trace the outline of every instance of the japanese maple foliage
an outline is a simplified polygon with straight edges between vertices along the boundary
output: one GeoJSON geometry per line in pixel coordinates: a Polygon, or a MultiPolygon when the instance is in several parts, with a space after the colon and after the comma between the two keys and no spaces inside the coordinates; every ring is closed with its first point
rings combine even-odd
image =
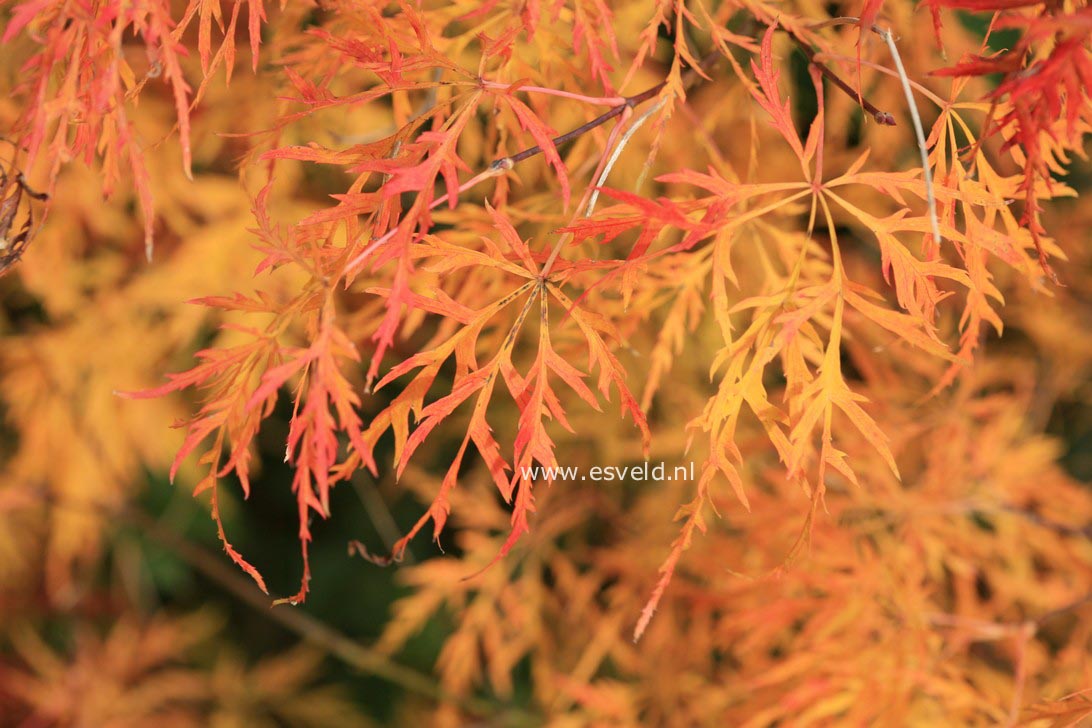
{"type": "MultiPolygon", "coordinates": [[[[940,0],[819,4],[747,1],[292,2],[8,0],[4,44],[21,54],[16,107],[0,115],[10,147],[0,200],[0,236],[25,252],[28,286],[49,291],[47,266],[64,248],[49,227],[74,210],[65,176],[89,167],[107,196],[132,188],[151,267],[118,262],[115,321],[150,305],[181,309],[159,337],[150,316],[130,325],[132,351],[144,332],[159,343],[115,370],[109,389],[145,403],[111,401],[109,418],[190,405],[169,467],[157,448],[140,460],[205,495],[227,556],[268,593],[254,556],[233,545],[224,501],[274,485],[260,470],[259,443],[289,411],[279,448],[292,470],[295,522],[301,553],[299,589],[273,602],[305,602],[317,564],[310,557],[337,488],[394,479],[423,503],[383,554],[353,541],[364,570],[397,563],[408,587],[378,645],[392,655],[444,607],[457,618],[435,666],[447,696],[512,695],[515,669],[529,662],[533,709],[566,724],[991,724],[1087,713],[1092,496],[1057,465],[1057,445],[1044,434],[1041,398],[1073,395],[1092,368],[1087,240],[1075,218],[1052,219],[1052,200],[1077,194],[1064,178],[1092,129],[1092,9],[1083,1],[940,0]],[[695,481],[597,482],[538,474],[650,460],[695,465],[695,481]],[[227,159],[241,169],[230,211],[202,168],[227,159]],[[173,352],[194,349],[207,322],[220,326],[195,352],[196,363],[154,384],[173,352]],[[453,554],[406,560],[422,531],[453,554]],[[1036,344],[1032,355],[1001,337],[1008,325],[1036,344]],[[989,49],[997,31],[1017,32],[1012,49],[989,49]]],[[[138,467],[110,440],[83,453],[120,484],[134,481],[138,467]]],[[[17,424],[50,396],[46,379],[29,396],[12,379],[3,394],[17,424]]],[[[7,469],[37,483],[69,478],[22,454],[7,469]]],[[[442,699],[433,718],[457,724],[467,704],[442,699]]],[[[53,580],[62,585],[81,548],[69,545],[53,580]]],[[[24,441],[43,443],[47,435],[25,424],[24,441]]]]}

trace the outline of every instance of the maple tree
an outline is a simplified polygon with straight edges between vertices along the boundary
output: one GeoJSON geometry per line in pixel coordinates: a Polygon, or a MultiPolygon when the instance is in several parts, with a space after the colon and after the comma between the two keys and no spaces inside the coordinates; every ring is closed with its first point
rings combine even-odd
{"type": "Polygon", "coordinates": [[[105,572],[122,596],[97,634],[84,613],[70,618],[73,640],[47,644],[41,622],[1,630],[0,707],[43,725],[249,722],[325,725],[362,721],[362,707],[312,685],[320,658],[297,650],[250,665],[229,650],[211,660],[201,641],[232,642],[202,611],[149,618],[147,575],[132,565],[133,529],[339,661],[402,687],[399,720],[458,725],[470,715],[506,723],[577,725],[1076,724],[1091,715],[1092,496],[1062,445],[1079,449],[1092,363],[1092,278],[1085,141],[1092,126],[1092,9],[1082,0],[946,0],[771,4],[757,0],[451,2],[4,0],[0,262],[7,297],[0,395],[10,433],[0,489],[0,593],[38,595],[60,615],[91,604],[105,572]],[[325,570],[364,593],[373,579],[400,583],[368,646],[307,615],[325,570]],[[184,504],[172,496],[157,520],[143,512],[162,475],[200,498],[234,571],[175,532],[184,504]],[[694,464],[695,479],[604,481],[558,477],[556,468],[644,463],[694,464]],[[280,494],[290,498],[291,518],[266,518],[248,538],[244,515],[280,494]],[[299,555],[291,588],[276,543],[290,532],[299,555]],[[445,632],[418,672],[413,644],[431,630],[445,632]],[[312,558],[339,521],[356,535],[312,558]],[[348,523],[346,493],[367,515],[348,523]]]}

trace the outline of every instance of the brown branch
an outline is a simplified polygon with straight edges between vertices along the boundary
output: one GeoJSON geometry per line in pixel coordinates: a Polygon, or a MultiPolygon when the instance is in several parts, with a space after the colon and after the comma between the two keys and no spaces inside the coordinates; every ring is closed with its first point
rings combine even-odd
{"type": "Polygon", "coordinates": [[[120,513],[121,518],[139,528],[144,534],[180,557],[189,565],[264,615],[351,667],[438,702],[453,704],[472,714],[493,719],[505,717],[512,723],[529,724],[532,718],[525,711],[478,698],[454,695],[439,685],[436,678],[395,662],[384,654],[359,642],[332,628],[301,609],[283,606],[271,607],[269,599],[249,580],[221,559],[166,528],[143,512],[124,508],[120,513]]]}
{"type": "MultiPolygon", "coordinates": [[[[554,147],[559,146],[579,137],[597,127],[633,108],[655,97],[667,84],[666,80],[638,94],[624,98],[623,102],[615,106],[594,119],[552,140],[554,147]]],[[[516,154],[496,159],[483,171],[458,187],[456,194],[464,192],[484,180],[501,175],[519,162],[525,160],[543,152],[542,146],[535,145],[516,154]]],[[[367,258],[394,235],[403,223],[403,218],[381,237],[373,239],[346,264],[342,275],[351,280],[367,258]]],[[[713,51],[704,57],[698,65],[687,70],[683,85],[690,86],[698,72],[709,67],[720,55],[718,51],[713,51]]],[[[447,201],[452,193],[451,189],[447,193],[433,199],[427,208],[430,210],[447,201]]]]}
{"type": "Polygon", "coordinates": [[[122,520],[134,526],[152,540],[178,556],[190,566],[259,612],[349,665],[417,693],[445,702],[461,704],[477,713],[490,714],[495,706],[460,699],[444,691],[433,678],[392,661],[385,655],[355,641],[299,609],[287,607],[271,607],[269,598],[223,560],[175,533],[141,511],[125,508],[118,512],[122,520]]]}
{"type": "Polygon", "coordinates": [[[829,80],[833,83],[854,101],[859,101],[862,106],[873,118],[879,125],[893,126],[897,125],[892,114],[878,108],[863,97],[863,93],[856,90],[822,62],[817,60],[815,51],[792,31],[788,29],[782,28],[806,56],[810,64],[814,66],[829,80]]]}
{"type": "MultiPolygon", "coordinates": [[[[668,83],[663,81],[638,94],[624,97],[624,101],[586,123],[552,140],[555,148],[575,139],[620,115],[627,109],[632,109],[657,96],[668,83]]],[[[542,146],[535,145],[516,154],[496,159],[489,165],[492,170],[509,170],[517,163],[543,152],[542,146]]],[[[697,74],[710,66],[721,55],[717,50],[705,55],[697,67],[688,69],[684,84],[689,85],[697,74]]]]}
{"type": "Polygon", "coordinates": [[[126,523],[140,531],[148,538],[177,556],[192,568],[265,616],[347,665],[409,691],[441,702],[454,705],[471,714],[492,719],[507,719],[509,724],[533,724],[533,717],[526,711],[479,698],[454,695],[440,686],[436,678],[395,662],[386,655],[351,638],[298,608],[271,605],[269,597],[261,592],[254,583],[213,553],[179,535],[142,511],[129,507],[94,501],[78,504],[62,503],[44,488],[21,488],[22,493],[55,508],[75,508],[89,510],[110,521],[126,523]]]}
{"type": "MultiPolygon", "coordinates": [[[[922,163],[922,174],[925,185],[932,233],[936,244],[940,244],[942,240],[935,193],[926,140],[919,111],[913,95],[912,83],[905,70],[893,36],[890,31],[872,23],[870,30],[884,40],[895,65],[895,71],[902,85],[917,141],[922,163]]],[[[859,91],[854,93],[850,87],[839,80],[838,86],[871,111],[876,107],[866,103],[859,91]]],[[[875,110],[872,114],[878,123],[895,125],[894,117],[888,113],[875,110]]],[[[843,17],[812,26],[819,27],[850,22],[860,22],[858,18],[843,17]]],[[[814,52],[795,35],[793,31],[787,30],[789,34],[801,47],[814,63],[814,52]]],[[[1045,257],[1036,237],[1035,229],[1032,225],[1031,231],[1040,255],[1040,262],[1045,265],[1045,257]]],[[[861,62],[858,55],[858,69],[861,62]]]]}

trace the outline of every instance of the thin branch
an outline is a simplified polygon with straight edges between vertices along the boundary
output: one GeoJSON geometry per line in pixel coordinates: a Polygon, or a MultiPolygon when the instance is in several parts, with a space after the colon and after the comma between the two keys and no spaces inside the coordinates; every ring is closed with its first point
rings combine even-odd
{"type": "Polygon", "coordinates": [[[177,555],[188,564],[256,610],[349,666],[387,681],[404,689],[443,703],[456,705],[472,714],[498,719],[505,716],[520,723],[531,723],[532,717],[526,711],[475,697],[454,695],[440,686],[436,678],[395,662],[384,654],[357,641],[330,627],[301,609],[288,607],[270,607],[269,599],[236,570],[203,548],[186,540],[142,512],[127,509],[122,512],[122,518],[136,526],[150,538],[177,555]]]}
{"type": "Polygon", "coordinates": [[[592,194],[584,213],[585,218],[591,215],[597,202],[599,192],[624,149],[638,129],[650,118],[664,106],[665,98],[660,100],[634,120],[613,149],[607,163],[595,184],[592,194]]]}
{"type": "MultiPolygon", "coordinates": [[[[628,108],[633,108],[656,96],[665,86],[667,82],[662,82],[639,94],[626,98],[624,102],[610,109],[594,119],[552,140],[554,146],[558,147],[581,136],[623,113],[628,108]]],[[[511,169],[515,164],[542,153],[543,149],[538,144],[516,154],[496,159],[490,165],[491,169],[506,170],[511,169]]]]}
{"type": "MultiPolygon", "coordinates": [[[[918,82],[910,80],[911,87],[927,98],[939,107],[943,107],[947,105],[946,101],[918,82]]],[[[817,60],[829,60],[855,64],[858,61],[854,57],[820,51],[816,55],[817,60]]],[[[860,62],[862,66],[867,67],[895,78],[900,78],[897,72],[887,67],[863,58],[860,62]]]]}
{"type": "Polygon", "coordinates": [[[889,30],[884,29],[873,26],[872,30],[881,36],[887,44],[897,70],[909,108],[923,165],[923,173],[933,235],[938,245],[943,241],[940,233],[933,179],[929,163],[926,141],[920,117],[911,86],[893,37],[889,30]]]}
{"type": "MultiPolygon", "coordinates": [[[[346,265],[344,273],[346,278],[351,277],[363,264],[367,257],[393,237],[399,231],[402,221],[400,221],[386,233],[372,241],[346,265]]],[[[499,168],[495,168],[491,166],[457,187],[457,194],[461,194],[475,186],[483,180],[501,175],[505,171],[499,168]]],[[[447,192],[433,199],[427,209],[432,210],[448,201],[451,193],[447,192]]]]}
{"type": "MultiPolygon", "coordinates": [[[[617,105],[590,121],[552,140],[555,147],[559,146],[573,140],[594,129],[621,114],[628,108],[632,109],[655,97],[667,84],[666,80],[640,93],[624,98],[623,102],[617,105]]],[[[494,160],[490,166],[495,169],[509,169],[515,164],[543,152],[541,146],[535,145],[516,154],[494,160]]],[[[704,57],[697,68],[689,68],[684,83],[692,82],[698,71],[707,69],[720,54],[715,50],[704,57]]]]}
{"type": "Polygon", "coordinates": [[[1092,591],[1070,602],[1046,612],[1035,618],[1020,623],[1012,622],[998,622],[939,612],[931,612],[924,615],[928,623],[937,627],[959,629],[968,629],[974,632],[976,641],[995,641],[1015,634],[1028,633],[1033,637],[1044,623],[1059,616],[1076,610],[1092,602],[1092,591]]]}
{"type": "Polygon", "coordinates": [[[302,610],[286,608],[270,608],[268,598],[244,579],[239,579],[235,571],[203,548],[185,539],[142,512],[132,509],[119,510],[122,519],[134,526],[150,539],[178,556],[193,568],[241,600],[270,618],[304,637],[308,641],[318,644],[348,663],[388,679],[413,691],[439,698],[443,697],[433,682],[415,671],[392,663],[383,655],[361,645],[319,622],[302,610]]]}
{"type": "MultiPolygon", "coordinates": [[[[613,147],[609,146],[610,154],[597,179],[589,197],[583,216],[588,217],[592,214],[598,198],[600,189],[605,182],[620,155],[638,129],[653,115],[663,107],[665,100],[661,98],[655,105],[644,112],[633,122],[613,147]]],[[[571,234],[565,234],[560,237],[543,266],[539,278],[546,280],[564,244],[571,238],[571,234]]]]}
{"type": "MultiPolygon", "coordinates": [[[[928,151],[924,132],[919,112],[914,98],[910,80],[905,70],[893,36],[889,30],[872,25],[870,29],[885,41],[896,67],[896,73],[901,83],[909,107],[921,158],[932,232],[938,245],[942,242],[937,211],[934,184],[928,158],[928,151]]],[[[860,17],[844,16],[811,25],[812,30],[836,25],[860,24],[860,17]]],[[[854,91],[854,99],[859,98],[854,91]]]]}
{"type": "MultiPolygon", "coordinates": [[[[204,547],[195,544],[171,530],[144,512],[133,508],[104,502],[88,501],[76,505],[59,502],[46,490],[39,488],[22,488],[22,492],[31,499],[44,502],[53,508],[76,508],[90,511],[107,520],[126,523],[183,560],[186,564],[265,616],[351,667],[379,678],[406,690],[441,702],[456,705],[470,713],[496,719],[504,716],[520,723],[531,723],[532,717],[526,711],[479,698],[454,695],[440,686],[434,677],[397,663],[381,652],[366,646],[330,627],[301,609],[289,607],[271,607],[269,598],[251,581],[204,547]]],[[[17,504],[5,503],[10,508],[17,504]]]]}
{"type": "Polygon", "coordinates": [[[855,101],[859,101],[864,109],[869,113],[878,124],[890,126],[897,126],[896,121],[891,113],[881,110],[866,99],[856,90],[839,76],[831,69],[817,59],[817,52],[790,30],[786,30],[789,36],[808,59],[809,63],[816,67],[824,76],[855,101]]]}
{"type": "Polygon", "coordinates": [[[971,631],[975,641],[996,641],[1012,637],[1016,654],[1013,660],[1014,691],[1010,705],[1007,726],[1016,726],[1027,678],[1026,650],[1028,642],[1036,636],[1044,623],[1057,616],[1076,610],[1092,601],[1092,591],[1076,600],[1021,623],[994,622],[944,613],[929,613],[924,616],[930,625],[941,628],[962,629],[971,631]]]}
{"type": "Polygon", "coordinates": [[[479,715],[494,715],[507,709],[479,699],[455,696],[440,687],[435,678],[394,662],[385,655],[350,638],[299,609],[280,607],[270,608],[269,599],[235,570],[203,548],[185,539],[142,512],[131,509],[121,509],[120,517],[135,526],[148,537],[184,560],[187,564],[266,616],[347,664],[410,691],[443,702],[453,703],[479,715]]]}
{"type": "MultiPolygon", "coordinates": [[[[658,95],[667,84],[666,80],[640,93],[623,98],[622,102],[590,121],[552,140],[555,148],[575,139],[602,125],[626,111],[642,104],[658,95]]],[[[487,179],[501,175],[518,163],[542,153],[544,148],[536,144],[516,154],[496,159],[485,169],[458,187],[458,194],[462,193],[487,179]]],[[[400,222],[380,237],[372,241],[348,262],[344,270],[344,276],[348,279],[354,275],[372,253],[393,237],[400,228],[400,222]]],[[[683,82],[688,85],[692,83],[699,70],[706,70],[719,56],[719,52],[713,51],[704,57],[697,68],[689,68],[683,82]]],[[[448,201],[450,192],[433,199],[428,208],[430,210],[448,201]]]]}

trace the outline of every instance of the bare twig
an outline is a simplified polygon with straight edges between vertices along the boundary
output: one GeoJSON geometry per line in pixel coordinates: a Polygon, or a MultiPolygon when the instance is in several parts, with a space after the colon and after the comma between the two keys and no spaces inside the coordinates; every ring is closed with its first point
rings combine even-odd
{"type": "Polygon", "coordinates": [[[454,695],[440,686],[434,677],[397,663],[384,654],[359,642],[332,628],[301,609],[288,607],[271,607],[269,597],[261,592],[256,585],[213,553],[181,536],[144,512],[133,508],[104,502],[87,501],[78,505],[57,502],[47,490],[32,487],[20,489],[31,499],[44,502],[53,507],[88,509],[107,519],[128,524],[181,559],[192,568],[265,616],[349,666],[379,678],[408,691],[445,703],[456,705],[469,713],[497,720],[505,717],[509,723],[532,724],[532,717],[525,711],[479,698],[454,695]]]}
{"type": "Polygon", "coordinates": [[[662,108],[665,100],[661,99],[655,104],[635,119],[614,147],[604,168],[596,181],[595,186],[584,213],[585,218],[591,215],[597,202],[599,192],[617,161],[620,155],[635,133],[648,119],[662,108]]]}
{"type": "MultiPolygon", "coordinates": [[[[558,147],[571,141],[657,96],[667,84],[665,80],[640,93],[624,98],[622,102],[590,121],[552,140],[554,147],[558,147]]],[[[502,157],[495,160],[485,169],[458,187],[459,194],[490,178],[500,176],[520,162],[542,153],[544,149],[539,145],[535,145],[513,155],[502,157]]],[[[349,279],[361,268],[368,257],[396,234],[402,224],[400,220],[397,224],[380,237],[369,242],[362,251],[355,255],[347,264],[344,270],[345,277],[349,279]]],[[[708,68],[719,56],[719,52],[713,51],[704,57],[697,68],[689,68],[683,83],[688,84],[693,82],[699,71],[708,68]]],[[[431,210],[448,201],[450,192],[433,199],[427,208],[431,210]]]]}
{"type": "MultiPolygon", "coordinates": [[[[661,99],[652,107],[637,117],[613,147],[608,147],[610,155],[603,166],[589,197],[583,216],[588,217],[592,214],[598,198],[600,189],[605,182],[621,153],[627,145],[636,131],[654,114],[662,108],[665,100],[661,99]]],[[[563,246],[572,236],[570,232],[560,237],[552,249],[541,270],[540,277],[543,281],[547,278],[563,246]]]]}
{"type": "Polygon", "coordinates": [[[909,80],[893,37],[889,30],[873,26],[872,30],[885,40],[894,62],[908,103],[921,157],[931,224],[934,237],[938,245],[943,241],[940,233],[933,179],[929,163],[927,146],[922,124],[909,80]]]}
{"type": "MultiPolygon", "coordinates": [[[[668,83],[664,81],[638,94],[624,98],[622,102],[590,121],[552,140],[555,147],[560,146],[581,136],[623,113],[628,108],[634,108],[657,96],[668,83]]],[[[490,167],[496,169],[510,169],[514,164],[539,154],[544,150],[538,144],[516,154],[494,160],[490,167]]],[[[715,50],[704,57],[697,68],[690,68],[684,83],[692,82],[698,71],[707,69],[720,54],[715,50]]]]}
{"type": "Polygon", "coordinates": [[[304,611],[288,607],[270,607],[269,598],[220,558],[180,536],[143,512],[132,509],[121,509],[119,514],[123,520],[136,527],[150,539],[171,551],[197,571],[261,613],[351,666],[400,686],[410,691],[441,701],[462,704],[475,712],[488,714],[496,710],[496,706],[461,699],[449,694],[438,685],[435,679],[392,661],[385,655],[361,644],[321,622],[304,611]]]}
{"type": "MultiPolygon", "coordinates": [[[[905,70],[893,36],[889,30],[872,25],[870,29],[885,41],[896,67],[895,71],[901,83],[911,116],[920,153],[932,231],[938,246],[943,240],[940,232],[933,177],[929,164],[926,140],[919,112],[913,95],[912,84],[905,70]]],[[[816,29],[835,25],[860,24],[860,18],[848,16],[829,19],[821,23],[817,23],[809,27],[816,29]]],[[[857,94],[848,89],[856,98],[857,94]]]]}
{"type": "Polygon", "coordinates": [[[859,101],[862,106],[873,118],[878,124],[890,126],[897,126],[893,115],[880,109],[864,98],[862,94],[855,90],[845,81],[817,58],[817,52],[790,30],[785,29],[789,36],[808,59],[809,63],[816,67],[824,76],[855,101],[859,101]]]}

